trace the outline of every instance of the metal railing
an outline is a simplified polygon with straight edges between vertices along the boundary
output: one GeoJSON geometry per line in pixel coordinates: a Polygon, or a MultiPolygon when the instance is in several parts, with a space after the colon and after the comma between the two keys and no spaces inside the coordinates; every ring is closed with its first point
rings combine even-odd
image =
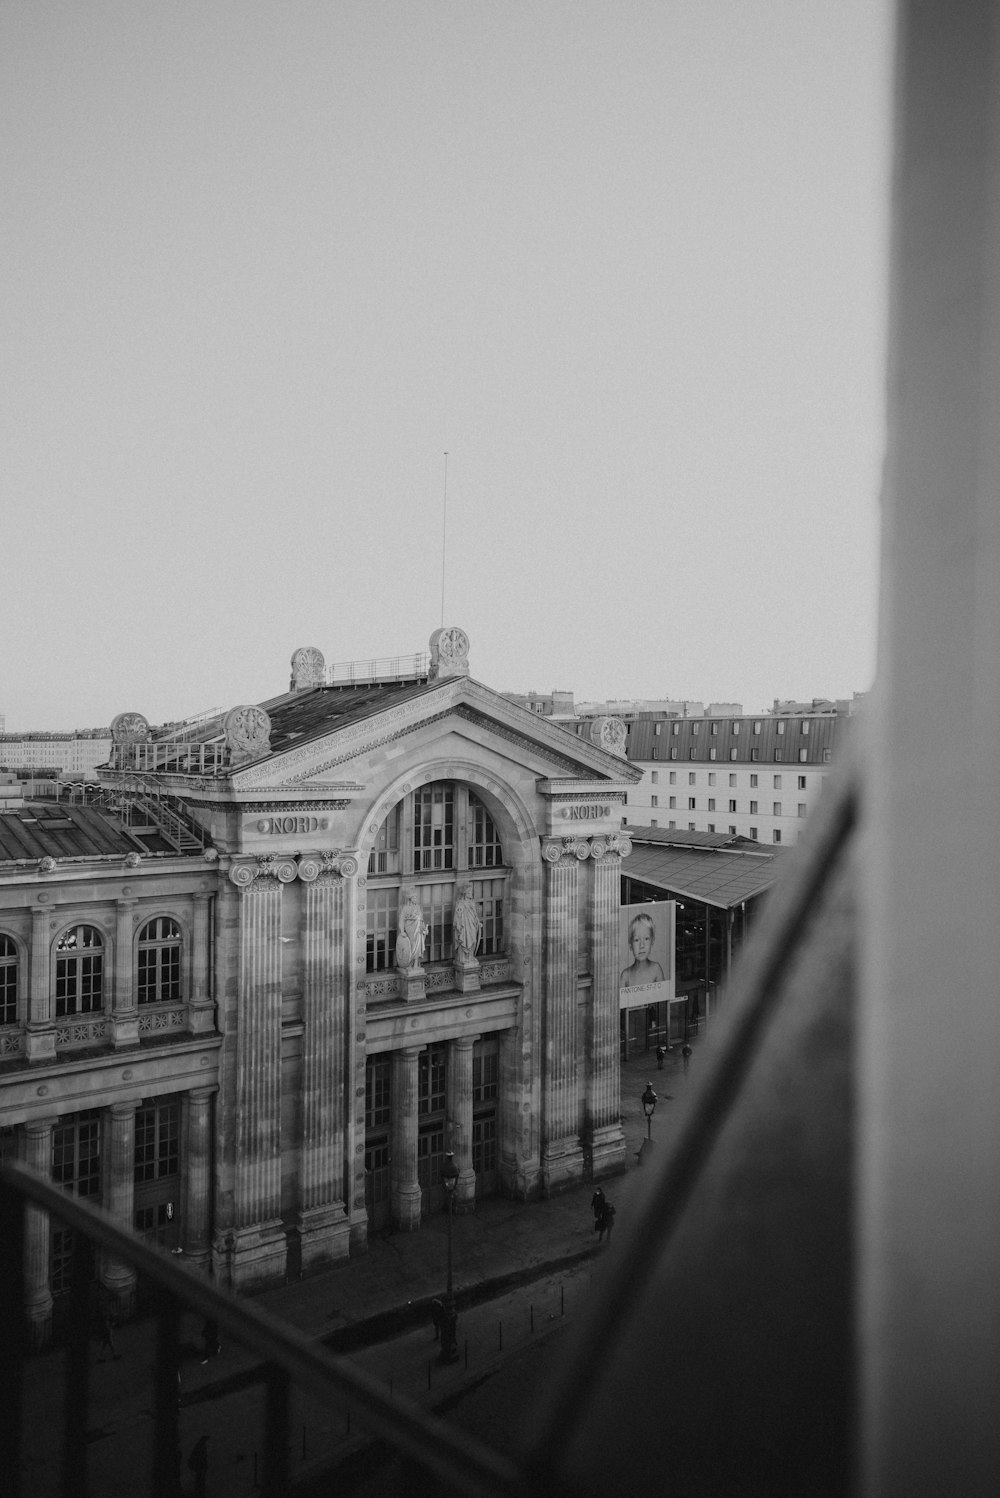
{"type": "Polygon", "coordinates": [[[426,652],[412,655],[352,661],[332,664],[325,669],[326,685],[352,685],[375,684],[379,682],[420,681],[427,676],[429,668],[429,657],[426,652]]]}
{"type": "MultiPolygon", "coordinates": [[[[382,1441],[445,1490],[473,1498],[529,1498],[542,1492],[526,1471],[422,1409],[345,1359],[335,1356],[258,1306],[222,1291],[169,1254],[126,1231],[104,1212],[62,1191],[24,1164],[10,1163],[0,1169],[0,1333],[5,1351],[5,1391],[0,1403],[0,1449],[4,1454],[4,1490],[12,1498],[28,1498],[21,1456],[29,1440],[52,1439],[52,1432],[26,1429],[24,1364],[32,1355],[25,1309],[25,1232],[28,1215],[41,1208],[73,1231],[73,1280],[69,1298],[63,1405],[64,1416],[60,1492],[70,1498],[90,1493],[88,1422],[92,1313],[91,1257],[94,1247],[135,1268],[150,1284],[157,1326],[155,1363],[151,1371],[153,1424],[146,1487],[136,1472],[132,1492],[175,1498],[178,1490],[180,1318],[185,1309],[215,1322],[219,1329],[261,1360],[254,1372],[266,1391],[262,1470],[258,1487],[264,1498],[283,1498],[294,1489],[291,1466],[291,1396],[293,1389],[329,1406],[334,1399],[346,1402],[366,1434],[382,1441]]],[[[58,1394],[49,1390],[54,1417],[58,1394]]]]}
{"type": "Polygon", "coordinates": [[[169,773],[187,775],[211,775],[227,769],[230,763],[228,746],[222,742],[192,743],[183,740],[156,741],[116,744],[112,750],[111,767],[120,771],[130,770],[139,773],[169,773]]]}

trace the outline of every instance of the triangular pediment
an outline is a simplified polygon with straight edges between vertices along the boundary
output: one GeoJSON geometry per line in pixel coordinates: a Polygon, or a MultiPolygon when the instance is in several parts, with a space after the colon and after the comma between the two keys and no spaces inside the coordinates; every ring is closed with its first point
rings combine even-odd
{"type": "Polygon", "coordinates": [[[281,742],[270,755],[233,772],[232,783],[234,792],[292,790],[348,795],[370,779],[373,757],[408,740],[419,753],[430,743],[465,739],[479,752],[492,750],[541,778],[633,784],[641,775],[625,759],[541,718],[467,677],[459,677],[397,695],[390,692],[360,715],[344,714],[289,742],[281,742]]]}

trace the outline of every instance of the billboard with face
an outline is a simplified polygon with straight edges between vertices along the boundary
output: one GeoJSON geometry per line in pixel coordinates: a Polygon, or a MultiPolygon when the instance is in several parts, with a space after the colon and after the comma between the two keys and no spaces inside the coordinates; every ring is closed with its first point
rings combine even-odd
{"type": "Polygon", "coordinates": [[[657,901],[621,907],[621,968],[619,982],[620,1009],[673,1000],[675,991],[674,948],[675,944],[675,901],[657,901]]]}

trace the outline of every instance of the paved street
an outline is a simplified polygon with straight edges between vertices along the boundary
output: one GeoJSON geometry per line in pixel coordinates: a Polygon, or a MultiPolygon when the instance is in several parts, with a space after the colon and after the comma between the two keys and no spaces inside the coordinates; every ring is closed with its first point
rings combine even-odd
{"type": "MultiPolygon", "coordinates": [[[[446,1222],[442,1213],[428,1220],[418,1233],[381,1235],[365,1257],[259,1297],[261,1303],[306,1333],[332,1344],[355,1343],[348,1355],[398,1393],[438,1410],[487,1440],[506,1440],[566,1326],[593,1295],[615,1246],[597,1248],[590,1205],[591,1186],[585,1184],[544,1203],[525,1204],[496,1200],[482,1202],[475,1213],[454,1219],[455,1286],[459,1309],[459,1362],[446,1368],[438,1365],[427,1303],[443,1290],[446,1222]]],[[[213,1498],[249,1498],[257,1483],[264,1391],[254,1380],[254,1360],[231,1344],[206,1366],[201,1365],[200,1324],[193,1320],[182,1329],[187,1355],[182,1371],[181,1430],[185,1458],[201,1435],[209,1436],[208,1494],[213,1498]]],[[[95,1498],[134,1498],[142,1491],[152,1429],[149,1377],[153,1339],[152,1323],[145,1320],[119,1329],[120,1359],[93,1366],[90,1414],[92,1493],[95,1498]]],[[[631,1059],[622,1069],[622,1104],[629,1170],[604,1185],[617,1210],[616,1234],[626,1225],[650,1173],[635,1164],[647,1128],[639,1099],[648,1080],[661,1096],[653,1123],[654,1148],[665,1150],[698,1070],[697,1049],[686,1079],[676,1051],[659,1074],[652,1053],[631,1059]]],[[[297,1481],[326,1470],[331,1459],[348,1460],[343,1476],[356,1469],[359,1493],[370,1478],[356,1452],[365,1444],[353,1411],[298,1400],[293,1407],[294,1470],[297,1481]]],[[[61,1388],[62,1353],[51,1352],[30,1364],[25,1398],[35,1427],[51,1436],[28,1455],[28,1490],[37,1498],[56,1492],[58,1448],[51,1437],[59,1427],[53,1391],[61,1388]]],[[[187,1491],[194,1492],[194,1477],[184,1470],[187,1491]]]]}

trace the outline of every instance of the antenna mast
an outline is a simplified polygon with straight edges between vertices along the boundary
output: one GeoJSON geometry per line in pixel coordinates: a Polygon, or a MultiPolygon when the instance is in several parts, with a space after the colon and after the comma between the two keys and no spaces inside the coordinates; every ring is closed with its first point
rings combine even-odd
{"type": "Polygon", "coordinates": [[[445,606],[445,573],[446,551],[447,505],[447,484],[448,454],[447,450],[444,454],[444,483],[443,506],[442,553],[441,598],[441,627],[444,628],[445,606]]]}

